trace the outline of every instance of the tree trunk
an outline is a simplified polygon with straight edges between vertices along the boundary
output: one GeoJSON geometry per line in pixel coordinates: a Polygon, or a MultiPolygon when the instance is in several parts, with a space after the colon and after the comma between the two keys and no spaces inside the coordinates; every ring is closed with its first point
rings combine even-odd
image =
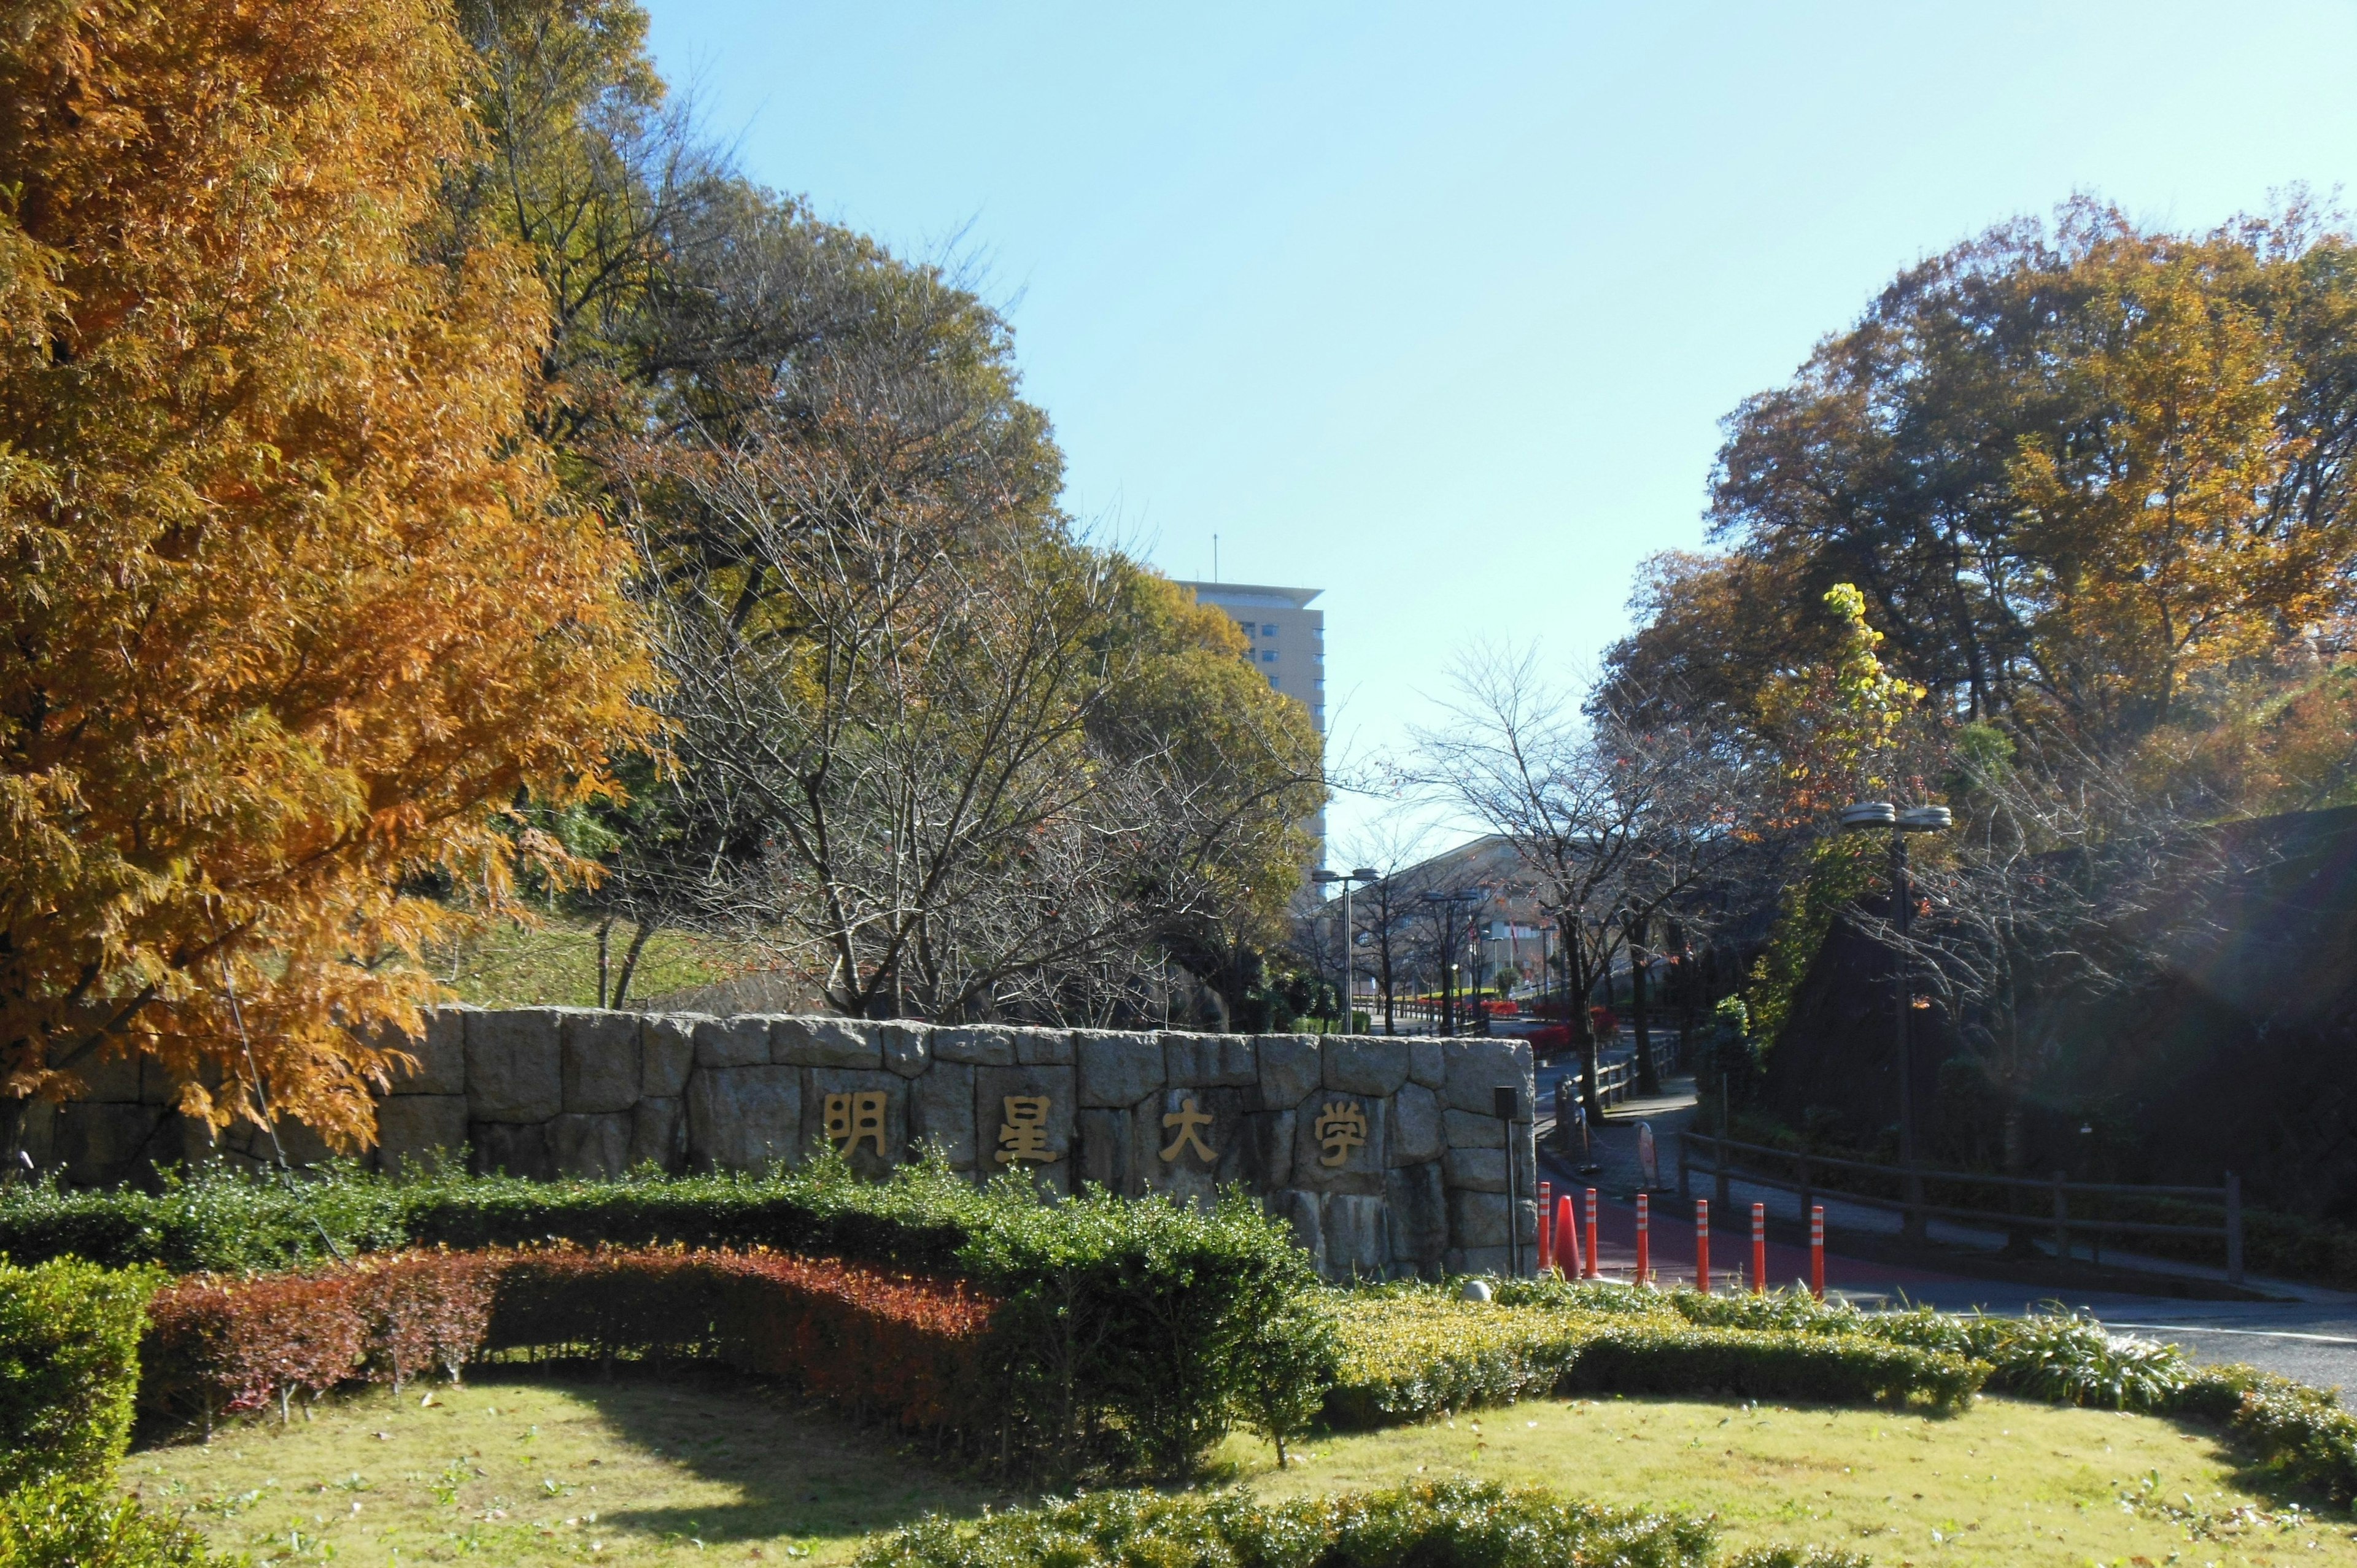
{"type": "Polygon", "coordinates": [[[627,950],[608,1006],[619,1009],[623,1004],[645,945],[655,929],[651,921],[642,920],[638,923],[631,941],[627,950]]]}
{"type": "Polygon", "coordinates": [[[1588,974],[1583,937],[1576,916],[1566,916],[1563,923],[1566,1015],[1573,1040],[1579,1053],[1581,1068],[1581,1101],[1590,1127],[1600,1127],[1604,1119],[1598,1087],[1598,1046],[1587,1000],[1593,978],[1588,974]]]}
{"type": "Polygon", "coordinates": [[[1631,961],[1631,1017],[1636,1048],[1637,1092],[1645,1098],[1655,1098],[1661,1094],[1660,1079],[1652,1052],[1649,1029],[1648,993],[1645,945],[1649,918],[1635,914],[1624,924],[1631,961]]]}

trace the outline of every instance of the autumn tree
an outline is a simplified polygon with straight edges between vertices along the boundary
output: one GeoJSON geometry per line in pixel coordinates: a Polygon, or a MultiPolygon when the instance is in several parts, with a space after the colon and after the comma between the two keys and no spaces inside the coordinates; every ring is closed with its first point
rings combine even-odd
{"type": "Polygon", "coordinates": [[[184,1111],[212,1122],[286,1112],[348,1144],[371,1133],[370,1090],[394,1064],[371,1026],[406,1020],[429,984],[409,961],[454,916],[411,887],[444,876],[499,905],[520,855],[562,861],[506,812],[521,798],[571,801],[603,789],[608,744],[646,733],[630,694],[648,674],[620,583],[629,557],[595,515],[562,505],[523,415],[548,318],[527,259],[512,246],[453,239],[438,193],[469,146],[459,102],[470,63],[438,8],[409,0],[129,7],[41,0],[16,13],[0,48],[0,1069],[7,1095],[63,1092],[100,1052],[144,1052],[170,1071],[184,1111]]]}
{"type": "Polygon", "coordinates": [[[1853,328],[1824,342],[1788,385],[1749,398],[1728,417],[1709,510],[1717,555],[1662,557],[1639,593],[1640,628],[1609,656],[1611,677],[1641,690],[1679,689],[1749,721],[1772,682],[1825,654],[1814,605],[1835,583],[1855,584],[1888,642],[1880,657],[1960,717],[2051,725],[2100,750],[2169,724],[2209,721],[2203,682],[2272,656],[2332,621],[2345,602],[2357,542],[2351,491],[2356,450],[2357,247],[2299,207],[2196,236],[2147,232],[2099,203],[2078,200],[2052,224],[2012,222],[1906,272],[1853,328]]]}

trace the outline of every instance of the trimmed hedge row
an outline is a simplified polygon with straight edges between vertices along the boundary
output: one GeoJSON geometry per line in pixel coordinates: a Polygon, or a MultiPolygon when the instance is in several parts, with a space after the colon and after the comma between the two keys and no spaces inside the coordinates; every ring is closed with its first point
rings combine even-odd
{"type": "Polygon", "coordinates": [[[1986,1364],[1950,1351],[1883,1342],[1867,1337],[1693,1326],[1659,1296],[1650,1305],[1633,1291],[1588,1313],[1514,1303],[1466,1304],[1427,1287],[1394,1287],[1343,1299],[1335,1308],[1343,1348],[1336,1383],[1327,1397],[1326,1414],[1339,1426],[1372,1426],[1555,1392],[1732,1393],[1749,1397],[1843,1402],[1922,1402],[1943,1410],[1967,1405],[1989,1372],[1986,1364]]]}
{"type": "MultiPolygon", "coordinates": [[[[937,1518],[880,1538],[859,1555],[857,1568],[1121,1568],[1139,1564],[1191,1564],[1210,1568],[1528,1568],[1537,1564],[1611,1563],[1622,1568],[1701,1568],[1712,1563],[1717,1535],[1707,1522],[1672,1514],[1577,1503],[1538,1487],[1509,1488],[1491,1483],[1445,1481],[1392,1489],[1267,1503],[1243,1492],[1165,1496],[1148,1492],[1107,1492],[1049,1507],[995,1515],[969,1526],[937,1518]]],[[[1867,1558],[1820,1549],[1785,1547],[1749,1551],[1726,1561],[1725,1568],[1865,1568],[1867,1558]]]]}
{"type": "Polygon", "coordinates": [[[1187,1470],[1241,1419],[1281,1418],[1286,1408],[1318,1364],[1294,1331],[1316,1275],[1285,1227],[1247,1198],[1229,1197],[1210,1213],[1162,1200],[1125,1200],[1101,1192],[1047,1205],[1018,1177],[981,1189],[942,1166],[908,1165],[882,1183],[860,1181],[837,1159],[758,1177],[640,1176],[617,1181],[546,1183],[440,1173],[394,1182],[345,1166],[297,1179],[212,1173],[145,1192],[69,1193],[51,1187],[13,1187],[0,1202],[0,1251],[24,1259],[70,1253],[116,1265],[143,1262],[227,1273],[320,1261],[325,1237],[359,1252],[437,1245],[462,1251],[565,1241],[588,1246],[753,1249],[834,1256],[887,1270],[960,1276],[998,1301],[989,1369],[1004,1394],[1006,1455],[1035,1476],[1187,1470]]]}
{"type": "Polygon", "coordinates": [[[168,1414],[204,1420],[277,1404],[283,1421],[296,1392],[312,1397],[357,1378],[394,1382],[437,1366],[451,1373],[487,1349],[554,1349],[601,1355],[635,1352],[714,1359],[741,1369],[787,1377],[810,1392],[909,1427],[977,1435],[982,1350],[992,1306],[960,1284],[769,1252],[584,1251],[566,1248],[467,1254],[406,1253],[340,1269],[236,1280],[198,1275],[158,1293],[143,1353],[145,1402],[168,1414]]]}

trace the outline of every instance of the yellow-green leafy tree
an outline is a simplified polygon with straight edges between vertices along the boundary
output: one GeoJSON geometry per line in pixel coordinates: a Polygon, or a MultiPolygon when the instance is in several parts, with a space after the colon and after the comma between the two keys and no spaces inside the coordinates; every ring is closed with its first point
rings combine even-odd
{"type": "Polygon", "coordinates": [[[432,874],[474,883],[496,907],[519,855],[544,852],[501,813],[527,794],[561,801],[603,789],[606,746],[645,728],[632,696],[646,672],[620,578],[626,559],[596,517],[563,509],[522,411],[547,320],[526,260],[497,246],[452,244],[436,199],[448,167],[468,152],[462,45],[426,0],[308,0],[299,5],[29,0],[0,27],[0,1095],[60,1093],[106,1053],[143,1052],[172,1075],[182,1109],[218,1126],[267,1104],[350,1144],[371,1135],[371,1088],[396,1063],[376,1044],[428,991],[404,961],[454,917],[404,889],[432,874]]]}

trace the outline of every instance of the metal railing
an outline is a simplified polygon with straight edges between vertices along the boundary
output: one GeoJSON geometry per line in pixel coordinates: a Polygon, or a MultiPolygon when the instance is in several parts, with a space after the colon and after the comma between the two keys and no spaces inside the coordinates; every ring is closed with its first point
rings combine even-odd
{"type": "Polygon", "coordinates": [[[2241,1190],[2238,1176],[2227,1172],[2220,1187],[2071,1182],[2060,1172],[2046,1179],[1918,1169],[1768,1147],[1688,1132],[1679,1134],[1678,1190],[1681,1201],[1690,1200],[1692,1175],[1698,1172],[1715,1178],[1715,1202],[1727,1204],[1729,1179],[1796,1193],[1804,1219],[1814,1197],[1834,1196],[1846,1202],[1899,1212],[1911,1219],[1938,1218],[2011,1230],[2050,1227],[2058,1261],[2068,1261],[2074,1231],[2089,1237],[2093,1262],[2101,1262],[2101,1238],[2110,1233],[2222,1238],[2228,1282],[2240,1284],[2244,1279],[2241,1190]],[[2050,1199],[2050,1213],[2034,1213],[1895,1198],[1819,1179],[1823,1173],[1858,1173],[1899,1183],[1906,1191],[1921,1193],[1927,1183],[2043,1194],[2050,1199]],[[2072,1197],[2086,1199],[2172,1200],[2216,1207],[2223,1211],[2219,1224],[2193,1224],[2071,1212],[2072,1197]],[[1764,1162],[1781,1162],[1785,1174],[1761,1167],[1764,1162]]]}

